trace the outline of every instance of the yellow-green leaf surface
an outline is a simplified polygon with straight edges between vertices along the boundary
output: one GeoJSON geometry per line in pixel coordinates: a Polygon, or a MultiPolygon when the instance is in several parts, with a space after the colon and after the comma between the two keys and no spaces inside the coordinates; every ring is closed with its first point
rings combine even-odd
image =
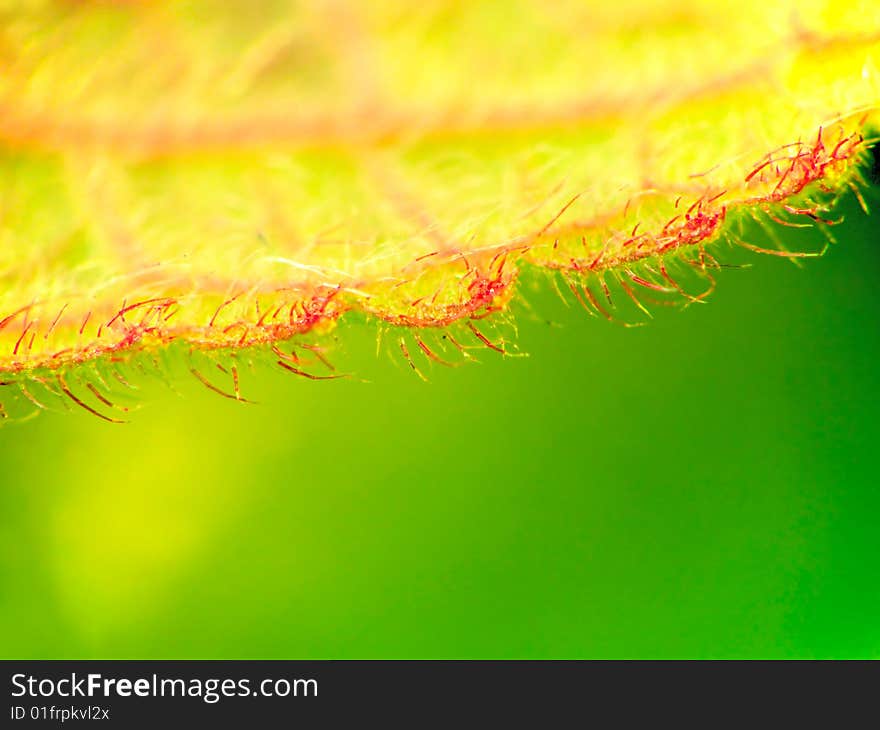
{"type": "MultiPolygon", "coordinates": [[[[592,313],[611,316],[604,288],[609,279],[631,300],[682,290],[672,265],[708,270],[715,262],[711,248],[739,214],[767,213],[783,246],[785,226],[821,219],[822,194],[849,185],[880,99],[880,6],[877,2],[740,0],[573,2],[567,0],[316,2],[116,2],[0,1],[0,371],[9,383],[46,382],[90,409],[102,407],[99,387],[68,383],[69,370],[100,357],[123,357],[180,341],[197,351],[275,345],[281,366],[311,375],[280,341],[330,328],[342,313],[353,310],[418,333],[461,323],[462,334],[430,347],[417,334],[405,356],[443,360],[472,345],[503,349],[487,335],[482,321],[517,295],[517,275],[527,266],[564,271],[575,297],[592,313]]],[[[226,391],[238,394],[235,368],[226,391]]]]}

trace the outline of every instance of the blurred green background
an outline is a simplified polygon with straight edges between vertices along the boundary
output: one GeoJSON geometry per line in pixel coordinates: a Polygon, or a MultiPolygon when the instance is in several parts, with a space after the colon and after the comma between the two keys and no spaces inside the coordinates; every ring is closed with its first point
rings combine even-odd
{"type": "Polygon", "coordinates": [[[779,257],[729,254],[753,265],[749,271],[724,270],[707,306],[657,310],[650,326],[626,330],[567,306],[536,276],[523,283],[529,310],[519,316],[519,345],[530,357],[504,359],[487,350],[479,364],[454,369],[430,368],[428,385],[386,356],[376,359],[376,332],[370,325],[341,325],[337,359],[369,381],[312,382],[266,367],[246,388],[261,404],[249,407],[219,398],[189,376],[174,383],[180,392],[143,382],[142,407],[127,426],[111,426],[82,412],[51,414],[0,429],[0,646],[6,658],[863,657],[880,657],[880,481],[877,477],[880,248],[875,221],[848,201],[835,248],[801,268],[779,257]]]}

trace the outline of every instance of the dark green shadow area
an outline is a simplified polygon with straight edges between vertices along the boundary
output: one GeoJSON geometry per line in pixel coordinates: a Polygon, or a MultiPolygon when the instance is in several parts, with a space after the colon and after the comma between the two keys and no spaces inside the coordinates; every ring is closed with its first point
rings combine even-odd
{"type": "Polygon", "coordinates": [[[0,430],[0,642],[3,657],[259,658],[372,657],[880,657],[880,480],[877,475],[880,242],[876,221],[850,201],[828,255],[798,268],[785,259],[749,254],[750,270],[723,270],[708,305],[658,311],[650,326],[627,330],[566,306],[548,285],[527,280],[525,299],[541,316],[520,316],[520,346],[530,357],[504,359],[488,350],[478,366],[425,368],[431,383],[422,383],[403,364],[375,358],[376,334],[370,326],[344,325],[339,359],[369,381],[312,382],[268,368],[248,387],[258,406],[244,406],[213,395],[193,378],[179,379],[180,395],[147,382],[132,424],[114,427],[82,413],[51,414],[0,430]]]}

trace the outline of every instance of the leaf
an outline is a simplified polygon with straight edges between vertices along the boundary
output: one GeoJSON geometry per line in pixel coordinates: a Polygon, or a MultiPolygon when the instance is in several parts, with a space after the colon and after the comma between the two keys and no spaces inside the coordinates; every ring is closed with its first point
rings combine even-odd
{"type": "MultiPolygon", "coordinates": [[[[177,341],[197,351],[267,346],[330,327],[349,310],[418,332],[459,325],[470,344],[504,350],[473,321],[507,307],[524,266],[559,271],[587,311],[611,318],[607,281],[643,309],[642,294],[700,299],[670,273],[675,265],[708,273],[716,260],[706,248],[723,238],[766,251],[736,237],[733,221],[755,214],[783,223],[824,221],[824,204],[851,183],[880,99],[880,9],[875,2],[718,0],[583,2],[330,1],[248,3],[32,2],[0,4],[0,371],[11,385],[38,382],[92,412],[110,404],[93,383],[67,383],[81,364],[155,351],[177,341]]],[[[319,378],[294,355],[279,350],[277,363],[296,374],[319,378]]],[[[447,361],[417,333],[413,343],[428,360],[447,361]]],[[[241,398],[234,366],[226,396],[241,398]]],[[[400,349],[418,372],[404,339],[400,349]]]]}

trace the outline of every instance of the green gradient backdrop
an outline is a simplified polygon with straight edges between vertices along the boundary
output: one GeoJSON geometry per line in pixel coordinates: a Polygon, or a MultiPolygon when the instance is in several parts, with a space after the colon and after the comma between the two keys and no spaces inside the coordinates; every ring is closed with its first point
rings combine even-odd
{"type": "Polygon", "coordinates": [[[193,379],[180,379],[180,397],[160,385],[150,389],[132,424],[116,428],[82,413],[53,414],[0,430],[0,642],[3,657],[804,657],[880,655],[880,481],[877,477],[880,252],[876,224],[849,205],[837,248],[801,269],[773,256],[749,256],[751,271],[724,271],[709,305],[661,311],[648,328],[622,329],[565,307],[547,285],[526,296],[543,318],[520,317],[520,344],[532,357],[504,360],[488,352],[481,365],[430,371],[430,385],[375,355],[375,332],[368,326],[344,328],[344,361],[373,382],[309,382],[274,370],[263,372],[250,391],[262,404],[247,407],[216,397],[193,379]]]}

